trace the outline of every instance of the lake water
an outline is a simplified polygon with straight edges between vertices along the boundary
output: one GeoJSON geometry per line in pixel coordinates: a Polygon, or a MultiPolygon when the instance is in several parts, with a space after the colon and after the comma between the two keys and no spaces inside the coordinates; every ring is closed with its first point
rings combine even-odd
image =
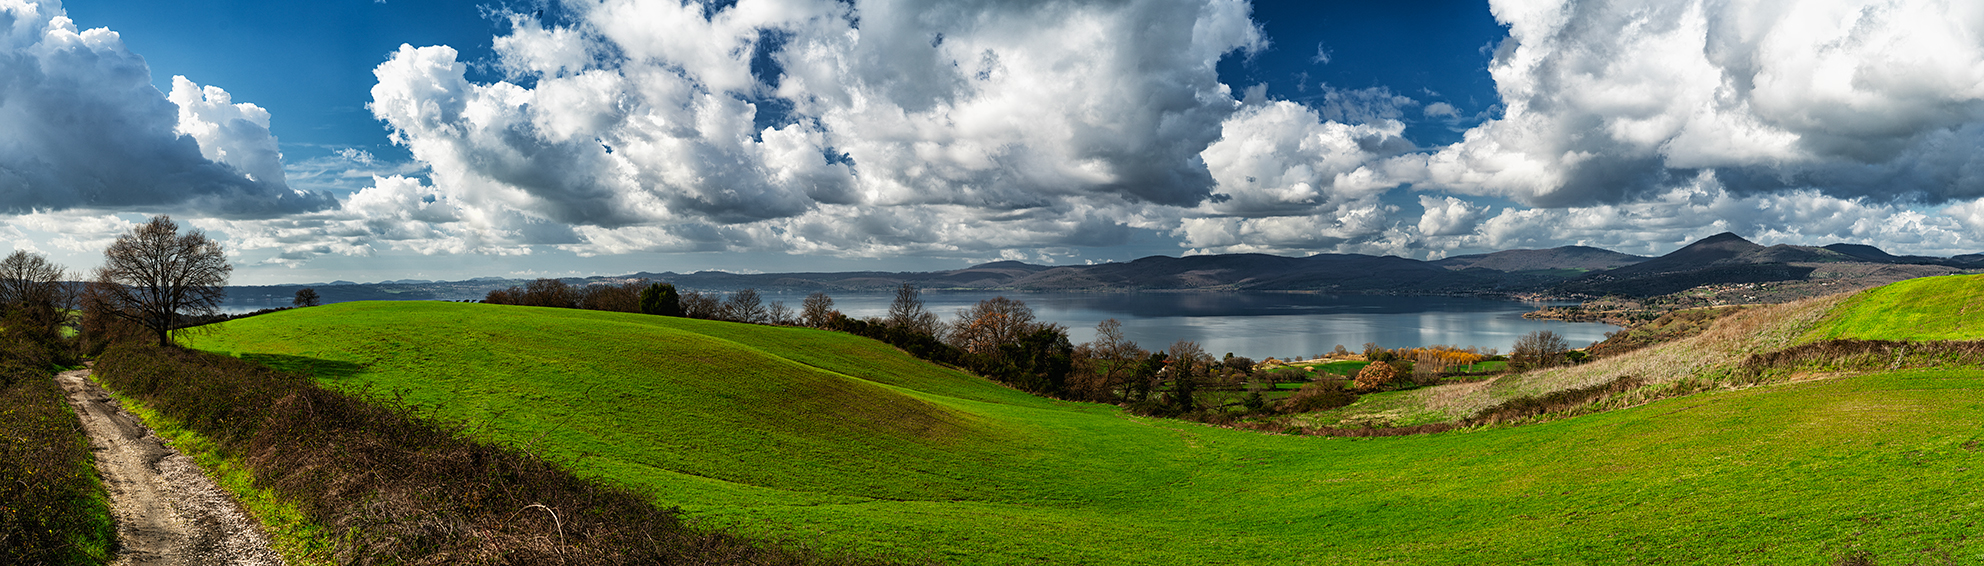
{"type": "MultiPolygon", "coordinates": [[[[1535,310],[1541,304],[1465,297],[1382,296],[1260,292],[1096,293],[932,292],[922,294],[927,308],[949,323],[957,311],[998,295],[1024,301],[1041,321],[1063,324],[1075,344],[1092,340],[1096,324],[1111,317],[1121,322],[1125,336],[1147,349],[1161,349],[1179,340],[1194,340],[1215,356],[1228,352],[1252,358],[1307,358],[1330,352],[1338,344],[1357,352],[1369,341],[1390,348],[1438,345],[1473,346],[1507,352],[1519,336],[1538,330],[1554,330],[1576,348],[1604,338],[1604,332],[1618,330],[1614,325],[1523,319],[1521,314],[1535,310]]],[[[855,317],[884,316],[894,296],[890,292],[830,292],[837,309],[855,317]]],[[[796,311],[807,293],[763,292],[764,301],[781,301],[796,311]]],[[[246,312],[267,306],[228,304],[222,311],[246,312]]]]}
{"type": "MultiPolygon", "coordinates": [[[[1368,341],[1390,348],[1438,345],[1473,346],[1507,352],[1520,336],[1538,330],[1554,330],[1576,348],[1604,339],[1604,333],[1619,328],[1608,324],[1523,319],[1521,314],[1535,310],[1540,304],[1466,297],[1375,296],[1256,292],[1120,293],[1047,293],[927,292],[922,295],[927,309],[950,322],[958,310],[997,295],[1024,301],[1040,320],[1068,326],[1071,340],[1077,344],[1093,339],[1095,324],[1111,317],[1121,322],[1125,336],[1147,349],[1163,348],[1178,340],[1194,340],[1215,356],[1228,352],[1252,358],[1307,358],[1330,352],[1338,344],[1357,352],[1368,341]]],[[[838,310],[857,317],[886,315],[892,293],[830,293],[838,310]]],[[[764,293],[765,301],[779,300],[797,311],[805,293],[764,293]]]]}

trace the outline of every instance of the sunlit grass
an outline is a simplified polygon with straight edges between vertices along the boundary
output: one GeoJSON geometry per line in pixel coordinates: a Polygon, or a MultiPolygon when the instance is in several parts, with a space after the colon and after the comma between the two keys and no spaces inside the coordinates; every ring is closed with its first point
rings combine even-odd
{"type": "Polygon", "coordinates": [[[1984,338],[1984,275],[1953,275],[1911,279],[1872,289],[1856,295],[1840,304],[1836,313],[1828,317],[1803,337],[1804,341],[1840,338],[1899,340],[1970,340],[1984,338]]]}
{"type": "MultiPolygon", "coordinates": [[[[443,303],[348,303],[243,319],[193,341],[194,346],[317,371],[321,382],[374,395],[403,394],[476,426],[477,434],[547,454],[584,472],[628,483],[707,523],[837,548],[966,564],[1639,563],[1823,563],[1852,549],[1909,558],[1926,549],[1970,558],[1984,553],[1970,539],[1983,515],[1984,453],[1975,448],[1984,431],[1984,371],[1910,371],[1708,393],[1543,424],[1409,437],[1358,439],[1279,436],[1127,415],[1113,406],[1043,400],[913,359],[878,343],[835,333],[597,312],[443,303]]],[[[1489,384],[1463,384],[1393,394],[1431,397],[1475,387],[1440,403],[1462,407],[1496,394],[1489,384]]],[[[1783,319],[1742,323],[1764,331],[1783,319]]]]}

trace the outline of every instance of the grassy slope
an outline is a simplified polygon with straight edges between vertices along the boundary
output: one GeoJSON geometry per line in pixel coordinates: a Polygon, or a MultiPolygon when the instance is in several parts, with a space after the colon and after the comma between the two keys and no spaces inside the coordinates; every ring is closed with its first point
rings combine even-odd
{"type": "Polygon", "coordinates": [[[385,394],[392,389],[483,426],[480,433],[576,462],[579,469],[634,484],[712,523],[833,546],[967,563],[1507,563],[1520,561],[1617,563],[1820,562],[1855,545],[1889,556],[1936,548],[1970,560],[1984,549],[1961,541],[1984,517],[1984,455],[1975,423],[1984,419],[1984,371],[1966,370],[1907,372],[1706,394],[1537,426],[1414,437],[1363,439],[1283,437],[1126,416],[1112,407],[1041,400],[910,359],[878,343],[832,333],[607,313],[443,303],[351,303],[236,320],[192,344],[314,370],[329,384],[385,394]]]}
{"type": "Polygon", "coordinates": [[[1984,275],[1929,277],[1907,280],[1876,288],[1857,294],[1841,304],[1839,313],[1824,320],[1803,338],[1808,341],[1836,338],[1903,340],[1957,340],[1984,337],[1984,275]]]}
{"type": "Polygon", "coordinates": [[[1637,377],[1653,386],[1634,395],[1660,396],[1660,388],[1679,386],[1695,380],[1716,382],[1749,355],[1779,350],[1808,340],[1802,336],[1833,312],[1847,297],[1830,296],[1762,308],[1751,309],[1725,317],[1705,332],[1585,364],[1505,376],[1493,380],[1366,395],[1351,406],[1304,416],[1304,422],[1311,425],[1354,426],[1365,423],[1396,426],[1459,421],[1481,410],[1515,398],[1606,383],[1622,377],[1637,377]]]}

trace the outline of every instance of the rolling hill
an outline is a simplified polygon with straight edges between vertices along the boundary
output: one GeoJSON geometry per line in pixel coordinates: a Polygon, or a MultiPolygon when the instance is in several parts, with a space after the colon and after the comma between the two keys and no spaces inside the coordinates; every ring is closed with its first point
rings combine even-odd
{"type": "Polygon", "coordinates": [[[1430,262],[1435,265],[1450,269],[1483,269],[1506,272],[1563,270],[1590,271],[1613,269],[1640,263],[1649,258],[1584,246],[1566,246],[1552,249],[1527,249],[1507,250],[1484,254],[1454,256],[1430,262]]]}
{"type": "Polygon", "coordinates": [[[1908,278],[1958,273],[1961,268],[1944,259],[1894,256],[1871,246],[1838,244],[1822,247],[1782,245],[1763,246],[1727,232],[1699,240],[1666,255],[1618,268],[1586,274],[1554,285],[1552,293],[1579,295],[1617,295],[1647,297],[1670,294],[1705,285],[1749,284],[1827,279],[1841,279],[1867,282],[1856,286],[1871,286],[1908,278]]]}
{"type": "MultiPolygon", "coordinates": [[[[1153,256],[1126,262],[1055,266],[1000,261],[951,270],[924,272],[673,273],[644,271],[620,276],[563,279],[567,284],[618,283],[643,279],[670,282],[684,289],[721,292],[748,288],[761,290],[887,292],[907,282],[927,290],[1002,290],[1040,292],[1210,291],[1292,291],[1405,295],[1480,295],[1541,294],[1596,297],[1608,296],[1653,297],[1714,285],[1790,284],[1801,288],[1776,294],[1769,302],[1880,285],[1904,279],[1984,268],[1984,256],[1964,255],[1947,258],[1893,255],[1868,245],[1836,244],[1821,247],[1755,244],[1729,232],[1704,239],[1654,259],[1583,246],[1509,250],[1426,261],[1390,256],[1323,254],[1301,257],[1252,254],[1153,256]]],[[[228,288],[230,306],[253,309],[287,307],[298,289],[313,287],[326,303],[372,300],[476,300],[495,289],[528,283],[522,279],[482,278],[452,282],[401,280],[364,284],[240,286],[228,288]]]]}
{"type": "MultiPolygon", "coordinates": [[[[629,484],[709,525],[865,553],[958,564],[1626,563],[1823,563],[1858,551],[1881,557],[1978,556],[1975,529],[1984,509],[1984,452],[1978,449],[1984,369],[1906,370],[1707,393],[1531,426],[1376,439],[1279,436],[1127,415],[1115,407],[1040,399],[913,359],[879,343],[837,333],[613,313],[472,304],[377,302],[330,305],[230,321],[188,344],[314,373],[327,386],[374,395],[405,395],[493,440],[526,447],[590,474],[629,484]]],[[[1828,310],[1810,307],[1769,321],[1787,330],[1811,327],[1828,310]]]]}

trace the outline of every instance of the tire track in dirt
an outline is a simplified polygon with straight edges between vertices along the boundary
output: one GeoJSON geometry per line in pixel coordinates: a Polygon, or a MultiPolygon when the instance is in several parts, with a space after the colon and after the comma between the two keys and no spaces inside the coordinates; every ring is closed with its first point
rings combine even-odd
{"type": "Polygon", "coordinates": [[[280,566],[283,562],[251,519],[189,458],[164,443],[134,415],[126,411],[102,389],[88,379],[90,369],[62,372],[57,378],[90,437],[93,455],[110,497],[118,535],[118,550],[113,566],[185,566],[202,565],[280,566]]]}

